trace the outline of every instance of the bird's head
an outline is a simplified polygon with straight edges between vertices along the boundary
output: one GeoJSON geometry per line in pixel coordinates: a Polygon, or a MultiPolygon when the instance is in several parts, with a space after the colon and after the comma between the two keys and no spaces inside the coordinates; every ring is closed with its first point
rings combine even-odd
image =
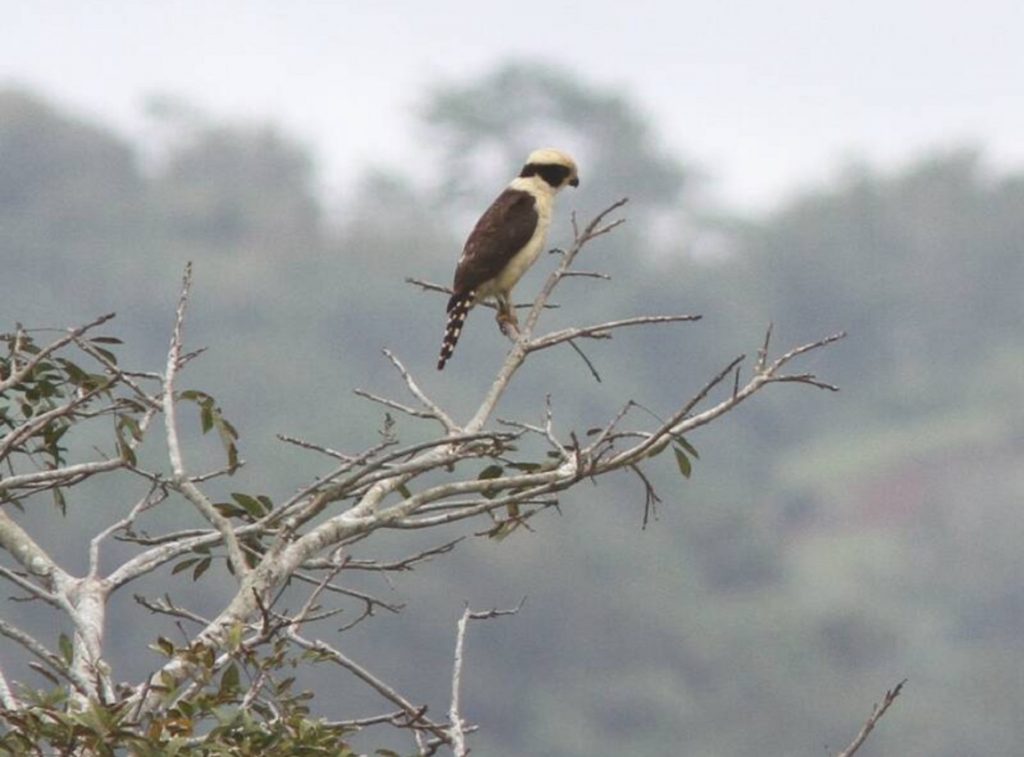
{"type": "Polygon", "coordinates": [[[567,185],[575,187],[579,186],[578,170],[575,162],[567,153],[551,148],[544,148],[532,151],[518,176],[523,178],[538,176],[556,192],[567,185]]]}

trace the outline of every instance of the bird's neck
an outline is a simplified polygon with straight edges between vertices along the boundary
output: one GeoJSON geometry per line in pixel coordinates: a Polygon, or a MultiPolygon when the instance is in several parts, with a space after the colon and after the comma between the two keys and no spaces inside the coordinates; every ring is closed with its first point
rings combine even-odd
{"type": "Polygon", "coordinates": [[[551,198],[556,194],[557,190],[537,175],[532,175],[527,177],[517,177],[510,183],[509,188],[517,190],[526,191],[537,196],[551,198]]]}

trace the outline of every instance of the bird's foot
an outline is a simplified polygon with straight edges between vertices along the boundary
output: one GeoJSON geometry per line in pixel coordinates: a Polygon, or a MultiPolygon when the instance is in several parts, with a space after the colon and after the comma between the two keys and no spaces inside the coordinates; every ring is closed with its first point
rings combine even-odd
{"type": "Polygon", "coordinates": [[[515,314],[511,309],[507,310],[499,310],[496,319],[499,328],[502,334],[513,341],[517,340],[519,336],[519,325],[515,314]]]}

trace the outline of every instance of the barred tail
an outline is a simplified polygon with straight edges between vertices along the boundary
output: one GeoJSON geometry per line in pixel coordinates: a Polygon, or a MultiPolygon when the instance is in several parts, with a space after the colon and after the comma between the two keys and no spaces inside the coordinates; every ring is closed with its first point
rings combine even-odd
{"type": "Polygon", "coordinates": [[[443,370],[446,363],[451,356],[458,341],[463,325],[468,313],[474,302],[474,291],[466,293],[452,295],[447,306],[448,319],[437,366],[438,370],[443,370]]]}

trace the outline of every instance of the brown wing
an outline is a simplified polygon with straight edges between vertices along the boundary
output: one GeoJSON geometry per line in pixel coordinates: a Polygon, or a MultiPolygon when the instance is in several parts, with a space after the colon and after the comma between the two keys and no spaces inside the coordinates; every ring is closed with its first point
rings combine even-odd
{"type": "Polygon", "coordinates": [[[516,253],[524,247],[535,232],[538,221],[534,196],[522,190],[506,189],[482,215],[468,238],[455,273],[453,289],[456,294],[465,294],[498,275],[516,253]]]}

